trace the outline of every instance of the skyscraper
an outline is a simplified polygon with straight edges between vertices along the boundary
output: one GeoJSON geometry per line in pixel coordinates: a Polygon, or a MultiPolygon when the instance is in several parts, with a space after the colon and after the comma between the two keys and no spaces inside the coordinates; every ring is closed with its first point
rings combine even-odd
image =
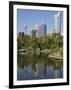
{"type": "Polygon", "coordinates": [[[29,33],[28,25],[26,23],[24,26],[25,31],[25,35],[28,35],[29,33]]]}
{"type": "Polygon", "coordinates": [[[59,12],[55,15],[54,16],[54,32],[56,33],[60,33],[61,35],[61,12],[59,12]]]}
{"type": "Polygon", "coordinates": [[[35,25],[31,32],[32,35],[36,36],[36,33],[38,29],[38,25],[35,25]]]}
{"type": "Polygon", "coordinates": [[[25,34],[26,34],[27,28],[27,24],[24,25],[25,30],[25,34]]]}
{"type": "Polygon", "coordinates": [[[36,37],[40,37],[45,35],[46,33],[46,24],[43,24],[39,25],[36,33],[36,37]]]}

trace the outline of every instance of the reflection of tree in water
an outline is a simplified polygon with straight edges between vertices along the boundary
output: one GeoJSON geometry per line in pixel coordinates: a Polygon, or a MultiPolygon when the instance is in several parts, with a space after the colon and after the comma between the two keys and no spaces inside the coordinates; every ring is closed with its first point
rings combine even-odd
{"type": "Polygon", "coordinates": [[[48,65],[48,66],[52,65],[54,68],[58,68],[62,67],[63,63],[63,61],[54,60],[49,58],[47,54],[41,54],[39,55],[35,54],[31,55],[25,54],[27,55],[18,55],[18,58],[17,63],[18,67],[24,67],[25,64],[26,66],[30,64],[32,64],[32,66],[34,66],[38,63],[43,63],[44,65],[48,65]]]}
{"type": "Polygon", "coordinates": [[[19,69],[22,69],[22,72],[19,72],[18,76],[20,74],[25,75],[25,78],[23,75],[24,78],[28,79],[28,77],[31,77],[34,75],[35,77],[33,78],[37,77],[35,78],[51,78],[49,79],[54,78],[59,78],[63,77],[63,72],[62,74],[63,70],[62,72],[63,68],[63,60],[61,61],[50,59],[48,56],[48,54],[42,54],[42,53],[38,55],[35,53],[34,54],[30,55],[32,54],[27,55],[29,54],[23,55],[18,55],[17,66],[19,71],[19,69]],[[23,71],[25,74],[22,74],[23,71]],[[28,75],[29,73],[29,76],[28,75]]]}
{"type": "Polygon", "coordinates": [[[63,60],[59,60],[55,59],[57,60],[51,59],[49,58],[48,62],[48,66],[51,66],[49,65],[53,66],[54,69],[58,69],[62,67],[63,67],[63,60]]]}

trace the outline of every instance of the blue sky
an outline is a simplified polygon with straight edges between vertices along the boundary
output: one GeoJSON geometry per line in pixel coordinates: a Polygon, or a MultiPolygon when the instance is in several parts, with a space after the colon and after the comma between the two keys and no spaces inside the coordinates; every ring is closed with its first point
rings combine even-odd
{"type": "MultiPolygon", "coordinates": [[[[25,32],[25,31],[24,27],[26,23],[27,25],[29,30],[28,33],[34,28],[34,26],[38,24],[39,25],[45,23],[47,26],[47,33],[50,32],[52,32],[54,29],[54,15],[57,14],[57,11],[53,11],[43,10],[38,10],[24,9],[17,9],[17,31],[20,32],[25,32]]],[[[63,29],[63,12],[61,12],[61,32],[63,29]]]]}

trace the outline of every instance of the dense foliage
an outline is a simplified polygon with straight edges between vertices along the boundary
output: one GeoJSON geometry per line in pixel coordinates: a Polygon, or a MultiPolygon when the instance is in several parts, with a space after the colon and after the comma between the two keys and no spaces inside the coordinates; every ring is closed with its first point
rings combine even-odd
{"type": "Polygon", "coordinates": [[[23,48],[24,50],[24,48],[27,49],[33,49],[40,48],[41,50],[44,49],[52,49],[59,48],[63,48],[63,36],[59,35],[61,34],[56,34],[54,33],[50,35],[46,35],[42,37],[38,37],[38,38],[34,35],[28,36],[30,35],[19,35],[19,37],[17,39],[18,46],[18,50],[23,48]]]}

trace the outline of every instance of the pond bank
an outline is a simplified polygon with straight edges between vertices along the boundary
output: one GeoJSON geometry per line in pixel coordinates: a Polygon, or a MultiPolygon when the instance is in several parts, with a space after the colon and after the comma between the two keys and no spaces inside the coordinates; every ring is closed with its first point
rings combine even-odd
{"type": "Polygon", "coordinates": [[[59,60],[63,60],[63,56],[61,56],[60,52],[55,52],[51,54],[50,53],[49,57],[55,59],[59,60]]]}
{"type": "Polygon", "coordinates": [[[37,53],[35,54],[40,55],[40,53],[43,53],[48,54],[49,58],[60,60],[64,59],[62,58],[64,57],[60,54],[60,50],[53,49],[51,50],[47,49],[43,50],[40,50],[40,48],[36,48],[38,49],[26,50],[28,49],[23,49],[19,50],[19,54],[23,55],[28,54],[32,54],[37,53]]]}

